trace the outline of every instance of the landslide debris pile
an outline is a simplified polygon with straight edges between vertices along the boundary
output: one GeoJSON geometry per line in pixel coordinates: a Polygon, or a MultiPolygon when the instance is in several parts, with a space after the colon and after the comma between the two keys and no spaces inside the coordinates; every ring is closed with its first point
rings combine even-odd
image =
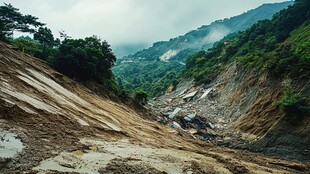
{"type": "MultiPolygon", "coordinates": [[[[309,161],[310,157],[309,142],[309,117],[305,117],[300,123],[289,122],[283,111],[279,108],[278,104],[287,83],[296,82],[286,79],[282,79],[277,81],[273,81],[267,78],[267,74],[258,75],[253,71],[246,71],[239,63],[231,63],[212,83],[195,86],[194,80],[185,79],[176,86],[174,91],[167,90],[166,94],[151,101],[147,108],[157,116],[157,121],[162,124],[181,129],[184,133],[188,134],[194,139],[198,139],[203,141],[207,144],[245,149],[287,159],[292,159],[304,161],[309,161]]],[[[309,90],[309,81],[298,82],[299,89],[309,90]]]]}
{"type": "Polygon", "coordinates": [[[257,154],[214,147],[205,145],[198,140],[193,140],[179,130],[167,127],[142,119],[134,110],[123,104],[114,102],[108,99],[98,96],[91,91],[50,68],[47,64],[17,50],[11,46],[0,42],[0,173],[97,173],[239,173],[306,173],[309,169],[309,164],[270,158],[257,154]]]}

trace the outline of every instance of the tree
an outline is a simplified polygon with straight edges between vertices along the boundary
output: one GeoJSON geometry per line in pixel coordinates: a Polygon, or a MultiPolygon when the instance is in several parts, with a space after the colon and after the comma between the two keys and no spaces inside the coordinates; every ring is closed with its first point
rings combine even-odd
{"type": "Polygon", "coordinates": [[[53,46],[54,44],[54,38],[52,33],[51,30],[46,27],[40,27],[37,32],[34,33],[34,39],[39,41],[40,43],[44,45],[53,46]]]}
{"type": "Polygon", "coordinates": [[[36,28],[45,25],[42,23],[37,21],[38,19],[39,18],[29,15],[22,15],[17,8],[14,7],[10,4],[8,4],[4,3],[4,6],[0,6],[0,39],[4,40],[3,39],[12,37],[14,31],[24,32],[33,33],[36,31],[36,28]]]}
{"type": "Polygon", "coordinates": [[[60,31],[59,32],[60,38],[63,40],[69,39],[73,38],[69,36],[64,32],[66,31],[62,30],[60,31]]]}
{"type": "Polygon", "coordinates": [[[28,36],[22,36],[13,40],[12,44],[18,47],[24,52],[34,56],[38,56],[38,55],[40,51],[39,47],[39,43],[28,36]]]}
{"type": "Polygon", "coordinates": [[[55,42],[54,37],[51,31],[51,30],[46,27],[40,27],[37,32],[34,33],[34,39],[39,41],[42,45],[43,47],[42,52],[42,56],[40,56],[44,59],[46,59],[48,55],[47,54],[47,47],[51,47],[55,45],[55,42]]]}
{"type": "Polygon", "coordinates": [[[113,74],[111,69],[115,62],[116,58],[109,47],[106,41],[102,42],[100,39],[95,36],[91,36],[84,39],[65,39],[62,43],[59,48],[59,53],[55,61],[55,68],[61,72],[71,77],[81,81],[95,81],[101,85],[108,86],[114,84],[113,74]]]}

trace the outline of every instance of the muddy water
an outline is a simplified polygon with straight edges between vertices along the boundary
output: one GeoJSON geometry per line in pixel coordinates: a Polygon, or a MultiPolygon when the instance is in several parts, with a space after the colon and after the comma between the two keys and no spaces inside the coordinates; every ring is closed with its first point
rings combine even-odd
{"type": "Polygon", "coordinates": [[[223,173],[231,173],[221,165],[217,163],[215,159],[204,156],[199,154],[177,150],[156,148],[142,145],[131,144],[129,141],[125,140],[114,142],[107,142],[87,139],[83,139],[80,141],[92,150],[83,150],[72,152],[63,152],[59,155],[41,162],[40,165],[34,168],[33,169],[42,173],[50,171],[60,171],[93,174],[98,174],[99,169],[107,167],[112,161],[120,162],[124,162],[129,165],[143,165],[152,167],[160,171],[164,171],[168,173],[180,174],[183,173],[190,173],[190,161],[192,161],[215,164],[217,170],[223,173]]]}
{"type": "Polygon", "coordinates": [[[3,130],[0,129],[0,157],[3,158],[10,158],[14,157],[17,153],[21,152],[24,147],[23,143],[18,139],[16,134],[3,130]]]}

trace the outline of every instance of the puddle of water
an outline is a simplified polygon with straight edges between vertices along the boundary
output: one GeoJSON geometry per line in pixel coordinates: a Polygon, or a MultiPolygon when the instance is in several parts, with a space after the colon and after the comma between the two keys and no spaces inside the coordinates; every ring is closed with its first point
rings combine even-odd
{"type": "Polygon", "coordinates": [[[18,139],[17,140],[17,135],[13,133],[6,131],[0,129],[0,157],[3,158],[10,158],[14,157],[17,153],[21,152],[24,147],[23,143],[18,139]]]}

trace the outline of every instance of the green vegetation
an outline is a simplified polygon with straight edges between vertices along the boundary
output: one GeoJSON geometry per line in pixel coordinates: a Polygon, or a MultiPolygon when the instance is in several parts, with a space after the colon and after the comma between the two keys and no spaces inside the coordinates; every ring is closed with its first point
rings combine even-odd
{"type": "Polygon", "coordinates": [[[107,89],[111,90],[116,91],[116,84],[112,73],[111,68],[116,60],[116,58],[112,52],[109,44],[105,41],[102,42],[100,39],[95,36],[91,37],[88,37],[84,39],[65,39],[59,46],[57,55],[53,63],[54,67],[59,71],[64,74],[72,78],[77,79],[84,82],[87,81],[94,81],[102,85],[107,89]]]}
{"type": "Polygon", "coordinates": [[[22,15],[18,9],[9,4],[4,4],[4,6],[0,6],[0,40],[11,43],[21,49],[22,51],[47,61],[49,64],[62,73],[78,81],[85,82],[95,82],[101,86],[104,91],[108,90],[124,97],[128,97],[122,87],[118,86],[115,81],[114,76],[111,69],[114,64],[116,59],[108,43],[95,36],[84,38],[86,39],[73,39],[67,36],[64,32],[60,32],[63,39],[62,43],[59,39],[55,39],[50,29],[46,28],[42,23],[37,21],[38,18],[30,15],[22,15]],[[12,38],[14,31],[26,32],[32,34],[34,39],[22,36],[16,39],[12,38]]]}
{"type": "Polygon", "coordinates": [[[147,104],[148,98],[148,96],[146,92],[144,91],[136,91],[134,95],[134,100],[141,105],[143,105],[147,104]]]}
{"type": "Polygon", "coordinates": [[[186,59],[186,70],[184,74],[182,75],[189,77],[193,77],[196,83],[196,84],[209,83],[217,74],[223,67],[223,63],[227,60],[220,55],[224,54],[222,52],[222,48],[224,47],[224,43],[220,43],[207,51],[209,52],[201,51],[196,53],[190,56],[186,59]]]}
{"type": "Polygon", "coordinates": [[[309,47],[310,41],[309,37],[310,25],[310,7],[307,0],[296,0],[294,5],[274,15],[273,20],[264,20],[260,21],[245,31],[233,37],[227,42],[220,42],[206,52],[198,52],[187,58],[186,62],[187,64],[185,74],[187,76],[193,77],[197,84],[207,83],[214,78],[221,69],[224,69],[226,64],[235,61],[242,63],[246,67],[256,70],[265,70],[267,69],[272,77],[279,78],[286,76],[290,76],[292,78],[309,78],[310,74],[310,60],[309,47]]]}
{"type": "Polygon", "coordinates": [[[0,38],[1,40],[5,40],[9,38],[12,38],[14,30],[15,31],[31,33],[35,33],[36,32],[36,28],[45,25],[42,23],[37,21],[38,18],[30,15],[22,15],[17,8],[15,8],[10,4],[8,4],[4,3],[4,6],[0,6],[0,38]]]}
{"type": "Polygon", "coordinates": [[[13,45],[14,45],[21,49],[22,51],[27,53],[36,57],[40,57],[38,56],[40,53],[40,46],[39,42],[34,40],[28,36],[22,36],[18,38],[11,41],[13,45]]]}
{"type": "Polygon", "coordinates": [[[175,83],[175,78],[176,80],[178,74],[183,70],[185,66],[179,66],[180,63],[176,62],[163,62],[155,60],[156,61],[142,60],[134,60],[134,62],[123,62],[119,61],[117,66],[114,67],[113,71],[117,78],[117,82],[123,86],[128,90],[135,91],[140,91],[138,90],[146,91],[151,97],[155,96],[159,96],[163,94],[170,84],[175,83]]]}
{"type": "Polygon", "coordinates": [[[308,97],[303,96],[299,93],[295,93],[292,88],[292,86],[288,86],[284,93],[283,97],[281,99],[278,104],[280,108],[284,111],[286,115],[288,120],[293,122],[295,123],[301,121],[302,121],[303,117],[310,114],[310,98],[308,97]]]}
{"type": "MultiPolygon", "coordinates": [[[[234,36],[237,32],[242,31],[254,24],[257,21],[263,19],[270,19],[272,15],[294,2],[288,2],[269,4],[265,4],[257,8],[237,16],[222,20],[218,20],[208,25],[203,26],[195,30],[189,32],[182,36],[168,40],[170,41],[162,41],[154,43],[152,47],[140,51],[132,55],[127,56],[120,60],[112,70],[118,79],[117,82],[124,85],[125,89],[133,91],[141,89],[145,91],[151,96],[159,96],[163,94],[169,86],[170,84],[175,83],[182,72],[185,68],[184,63],[186,57],[190,56],[194,64],[190,61],[187,62],[187,68],[189,68],[187,74],[194,77],[198,83],[202,83],[210,81],[219,70],[220,66],[217,66],[217,62],[225,61],[212,58],[214,55],[208,53],[204,56],[199,55],[200,60],[194,60],[195,55],[189,56],[197,51],[206,50],[214,45],[214,40],[206,40],[206,38],[212,37],[214,32],[224,35],[232,32],[225,40],[234,36]],[[176,51],[177,54],[173,56],[169,59],[169,62],[159,61],[159,57],[170,51],[176,51]],[[123,61],[135,61],[132,63],[120,63],[123,61]],[[199,64],[196,69],[195,64],[199,64]]],[[[227,48],[227,52],[234,52],[235,50],[227,48]]],[[[219,52],[223,52],[218,44],[217,48],[219,52]]]]}
{"type": "Polygon", "coordinates": [[[152,61],[157,59],[164,54],[170,50],[179,50],[180,52],[171,59],[178,61],[184,61],[186,57],[192,54],[197,51],[206,50],[213,46],[214,41],[210,41],[206,40],[207,37],[212,35],[213,31],[219,32],[223,32],[223,36],[230,33],[235,33],[241,31],[243,31],[251,26],[255,23],[260,20],[267,19],[271,19],[274,14],[285,8],[293,3],[291,0],[287,2],[278,3],[270,4],[265,4],[255,9],[250,10],[240,15],[225,19],[221,20],[217,20],[213,22],[209,25],[202,26],[195,30],[189,32],[184,35],[171,39],[167,41],[161,41],[154,43],[152,47],[140,51],[132,55],[127,56],[126,58],[135,59],[141,57],[152,61]],[[228,31],[224,30],[230,30],[228,31]]]}
{"type": "MultiPolygon", "coordinates": [[[[268,71],[271,78],[277,79],[290,78],[294,80],[309,80],[310,75],[310,10],[309,1],[305,0],[296,0],[294,4],[287,9],[275,14],[272,20],[264,20],[260,21],[245,31],[229,38],[227,42],[220,42],[206,52],[202,51],[196,53],[188,57],[186,61],[186,69],[183,75],[194,78],[197,84],[208,83],[214,79],[219,72],[232,62],[236,62],[240,63],[246,68],[256,71],[268,71]]],[[[310,101],[309,97],[304,96],[300,93],[295,92],[290,85],[285,91],[283,96],[278,103],[279,107],[284,111],[289,121],[297,122],[301,121],[303,117],[310,114],[310,101]]]]}

